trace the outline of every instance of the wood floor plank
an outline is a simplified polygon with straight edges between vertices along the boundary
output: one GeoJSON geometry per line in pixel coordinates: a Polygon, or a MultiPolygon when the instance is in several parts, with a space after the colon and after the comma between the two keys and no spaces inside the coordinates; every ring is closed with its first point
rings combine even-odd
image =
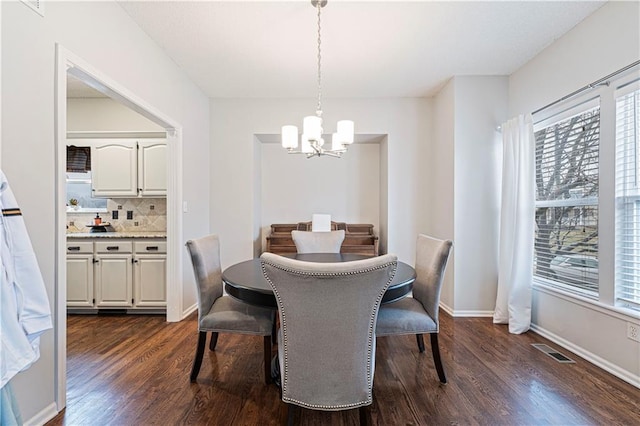
{"type": "MultiPolygon", "coordinates": [[[[441,314],[440,348],[448,383],[440,385],[429,347],[422,355],[418,351],[414,335],[378,338],[374,384],[374,404],[369,408],[373,425],[427,425],[438,424],[485,425],[640,425],[640,390],[565,350],[560,351],[574,360],[576,364],[562,364],[532,347],[531,343],[553,344],[536,334],[510,335],[506,326],[495,325],[487,318],[454,318],[441,314]]],[[[221,334],[215,352],[206,349],[197,383],[190,383],[189,378],[197,341],[196,314],[178,323],[166,323],[164,317],[151,315],[68,316],[68,347],[67,408],[46,425],[280,425],[286,423],[287,411],[276,386],[264,384],[262,360],[262,336],[221,334]]],[[[295,418],[300,425],[357,425],[358,410],[334,413],[300,410],[295,418]]]]}

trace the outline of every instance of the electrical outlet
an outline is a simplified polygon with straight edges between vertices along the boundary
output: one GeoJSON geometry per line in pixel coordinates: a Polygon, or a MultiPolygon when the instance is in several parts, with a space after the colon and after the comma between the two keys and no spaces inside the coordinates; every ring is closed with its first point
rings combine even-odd
{"type": "Polygon", "coordinates": [[[119,214],[118,210],[113,210],[112,213],[112,218],[113,220],[117,220],[119,216],[119,214]]]}
{"type": "Polygon", "coordinates": [[[127,220],[132,220],[133,218],[133,211],[128,211],[126,212],[127,216],[127,220]]]}
{"type": "Polygon", "coordinates": [[[629,322],[627,324],[627,337],[632,340],[639,342],[640,342],[640,324],[636,324],[629,322]]]}

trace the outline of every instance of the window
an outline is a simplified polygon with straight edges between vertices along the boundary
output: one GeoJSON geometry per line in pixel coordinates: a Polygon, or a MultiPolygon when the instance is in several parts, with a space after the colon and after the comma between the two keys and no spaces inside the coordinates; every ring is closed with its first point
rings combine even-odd
{"type": "Polygon", "coordinates": [[[638,318],[640,314],[640,66],[636,64],[619,73],[617,77],[601,84],[596,84],[580,97],[571,96],[549,108],[538,112],[534,115],[536,192],[535,213],[534,260],[533,272],[535,285],[581,299],[638,318]]]}
{"type": "Polygon", "coordinates": [[[615,181],[616,215],[615,223],[616,235],[616,303],[620,306],[640,310],[640,89],[637,81],[620,89],[616,93],[616,176],[615,181]]]}
{"type": "Polygon", "coordinates": [[[535,215],[536,225],[534,243],[534,276],[565,289],[591,297],[598,297],[598,231],[600,112],[599,98],[595,98],[536,123],[535,134],[536,210],[535,215]]]}
{"type": "Polygon", "coordinates": [[[67,173],[66,189],[67,209],[69,211],[85,212],[88,210],[91,212],[106,211],[107,207],[107,198],[94,198],[92,190],[91,180],[92,178],[90,171],[83,173],[67,173]],[[70,206],[69,203],[71,199],[77,200],[78,204],[75,206],[70,206]]]}

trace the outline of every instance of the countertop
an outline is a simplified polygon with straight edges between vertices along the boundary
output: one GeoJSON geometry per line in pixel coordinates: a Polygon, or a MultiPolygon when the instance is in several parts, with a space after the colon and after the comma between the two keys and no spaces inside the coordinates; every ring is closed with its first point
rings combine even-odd
{"type": "Polygon", "coordinates": [[[125,231],[123,232],[96,232],[92,233],[88,232],[75,232],[66,234],[67,238],[81,239],[98,238],[100,239],[107,238],[166,238],[166,231],[125,231]]]}

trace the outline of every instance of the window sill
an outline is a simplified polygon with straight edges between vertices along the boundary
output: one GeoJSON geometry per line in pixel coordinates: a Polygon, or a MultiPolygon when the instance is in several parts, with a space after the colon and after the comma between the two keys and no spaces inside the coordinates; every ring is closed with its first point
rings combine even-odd
{"type": "Polygon", "coordinates": [[[566,291],[548,284],[543,281],[534,278],[532,289],[558,297],[567,301],[602,313],[625,321],[632,320],[640,320],[640,312],[630,309],[608,305],[588,297],[582,296],[572,292],[566,291]]]}

